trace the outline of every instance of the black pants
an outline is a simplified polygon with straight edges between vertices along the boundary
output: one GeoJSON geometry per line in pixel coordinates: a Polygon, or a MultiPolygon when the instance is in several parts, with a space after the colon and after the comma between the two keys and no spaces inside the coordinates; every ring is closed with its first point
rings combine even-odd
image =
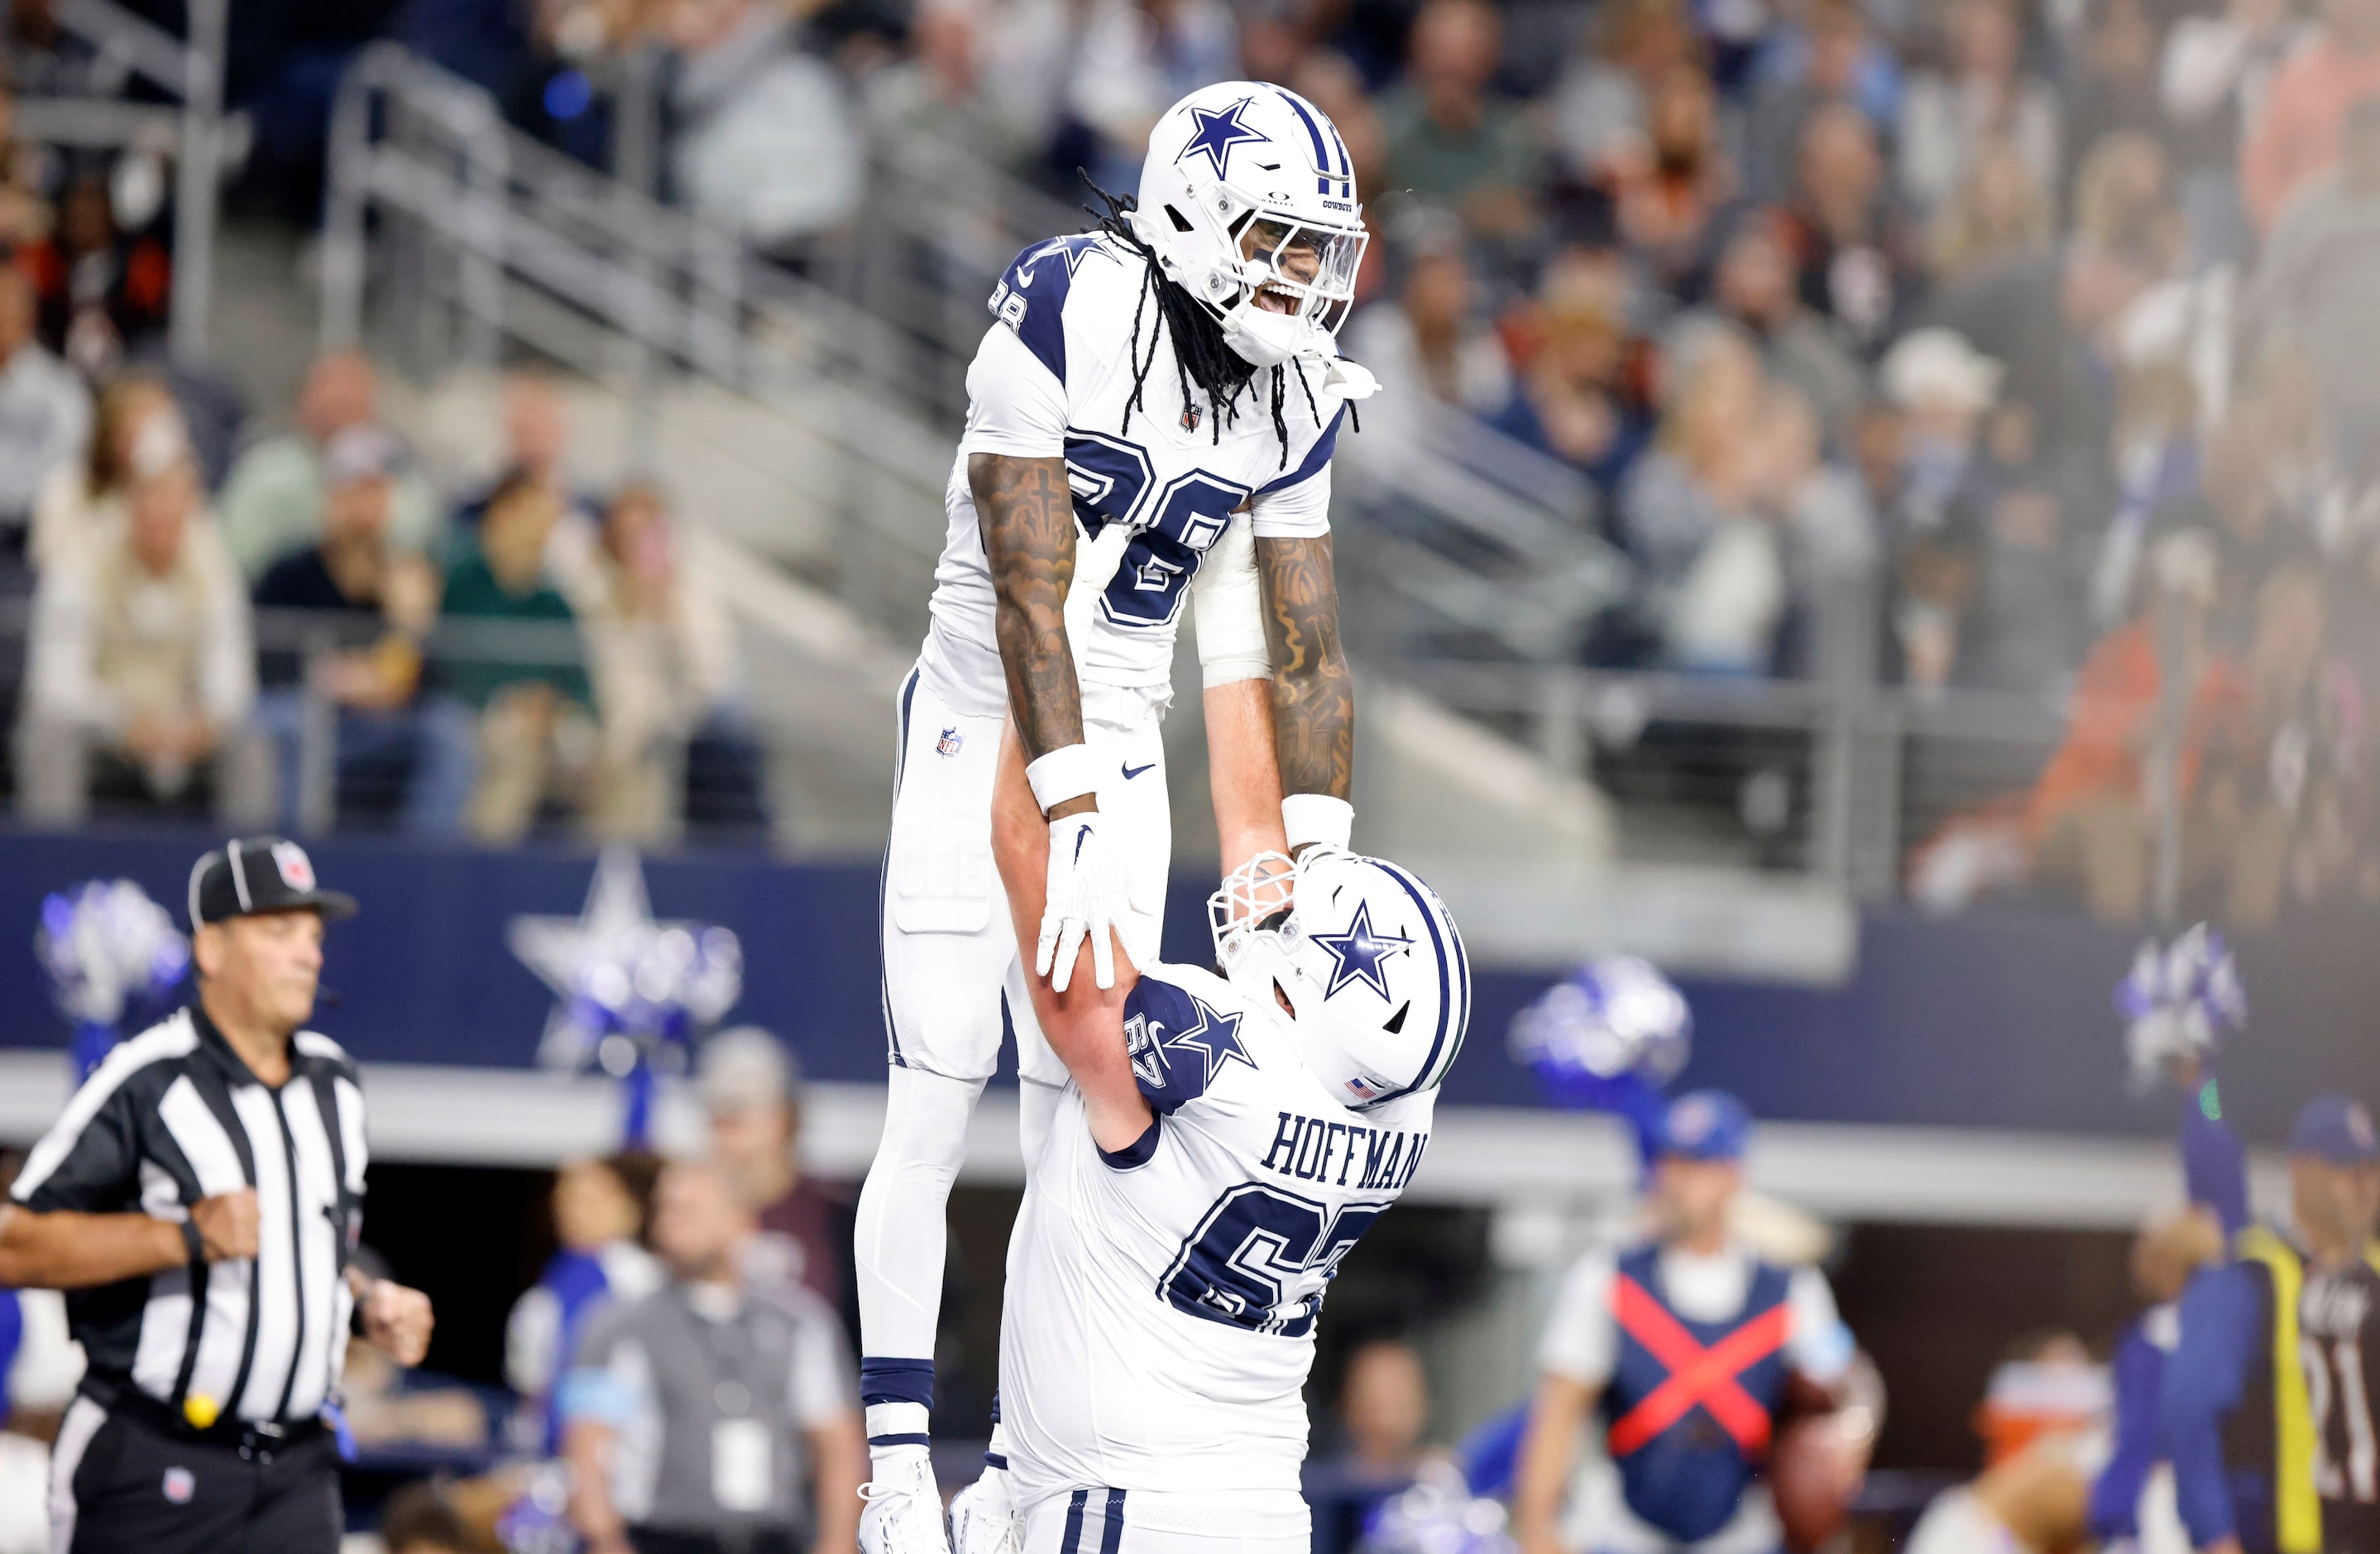
{"type": "Polygon", "coordinates": [[[343,1527],[335,1441],[317,1427],[290,1440],[176,1436],[135,1411],[106,1411],[94,1430],[89,1421],[102,1407],[90,1398],[79,1398],[62,1421],[54,1475],[69,1475],[68,1496],[53,1501],[54,1536],[60,1515],[72,1518],[70,1554],[337,1554],[343,1527]],[[81,1448],[70,1463],[65,1460],[79,1440],[81,1448]]]}
{"type": "Polygon", "coordinates": [[[805,1545],[792,1529],[759,1528],[741,1533],[721,1533],[640,1526],[628,1529],[629,1542],[638,1554],[802,1554],[805,1545]]]}

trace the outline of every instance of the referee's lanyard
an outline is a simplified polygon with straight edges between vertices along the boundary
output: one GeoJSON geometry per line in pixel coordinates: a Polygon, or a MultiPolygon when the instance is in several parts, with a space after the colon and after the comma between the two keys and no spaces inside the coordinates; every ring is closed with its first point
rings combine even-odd
{"type": "Polygon", "coordinates": [[[746,1380],[747,1343],[742,1319],[747,1306],[739,1293],[737,1308],[723,1320],[714,1320],[701,1310],[689,1293],[686,1305],[699,1325],[710,1364],[714,1416],[710,1454],[712,1499],[723,1510],[741,1514],[759,1514],[771,1509],[774,1481],[771,1433],[766,1422],[753,1414],[754,1397],[746,1380]]]}

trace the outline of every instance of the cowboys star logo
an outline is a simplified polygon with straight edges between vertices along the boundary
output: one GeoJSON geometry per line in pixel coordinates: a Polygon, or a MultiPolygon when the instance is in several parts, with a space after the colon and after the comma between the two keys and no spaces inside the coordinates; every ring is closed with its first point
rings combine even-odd
{"type": "Polygon", "coordinates": [[[1390,937],[1378,933],[1371,924],[1368,903],[1359,903],[1354,919],[1345,932],[1338,934],[1310,934],[1311,941],[1334,957],[1335,965],[1324,998],[1331,997],[1351,982],[1362,981],[1385,1000],[1390,996],[1382,964],[1394,953],[1410,952],[1413,943],[1409,937],[1390,937]]]}
{"type": "Polygon", "coordinates": [[[1188,109],[1197,128],[1176,161],[1185,161],[1195,154],[1208,157],[1219,179],[1227,177],[1229,158],[1232,147],[1240,143],[1267,141],[1270,138],[1240,121],[1239,115],[1249,107],[1252,98],[1244,98],[1219,112],[1194,106],[1188,109]]]}

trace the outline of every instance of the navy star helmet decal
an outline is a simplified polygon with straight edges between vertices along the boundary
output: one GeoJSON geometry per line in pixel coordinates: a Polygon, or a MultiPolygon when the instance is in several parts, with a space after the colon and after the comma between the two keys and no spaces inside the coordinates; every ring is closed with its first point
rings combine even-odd
{"type": "Polygon", "coordinates": [[[1353,921],[1345,932],[1338,934],[1309,934],[1310,941],[1332,955],[1336,963],[1324,997],[1332,997],[1351,982],[1362,981],[1385,1000],[1390,996],[1382,964],[1392,954],[1411,952],[1413,941],[1406,937],[1389,937],[1375,931],[1369,917],[1369,903],[1359,903],[1353,921]]]}
{"type": "Polygon", "coordinates": [[[1155,1109],[1168,1113],[1208,1092],[1227,1066],[1234,1062],[1257,1069],[1240,1037],[1243,1014],[1223,1014],[1174,984],[1145,977],[1127,997],[1123,1022],[1129,1054],[1137,1086],[1155,1109]]]}
{"type": "Polygon", "coordinates": [[[1189,110],[1197,128],[1176,161],[1185,161],[1195,154],[1203,154],[1209,160],[1219,179],[1227,178],[1230,152],[1236,144],[1269,141],[1269,137],[1240,121],[1240,115],[1250,104],[1252,98],[1243,98],[1221,111],[1214,111],[1194,106],[1189,110]]]}

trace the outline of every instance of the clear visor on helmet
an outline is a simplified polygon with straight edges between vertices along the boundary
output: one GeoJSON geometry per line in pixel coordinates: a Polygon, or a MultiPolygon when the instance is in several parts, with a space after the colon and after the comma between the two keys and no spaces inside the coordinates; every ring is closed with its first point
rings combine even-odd
{"type": "Polygon", "coordinates": [[[1352,306],[1358,269],[1368,240],[1368,233],[1259,215],[1245,224],[1239,234],[1243,278],[1254,290],[1252,306],[1309,319],[1334,334],[1352,306]]]}

